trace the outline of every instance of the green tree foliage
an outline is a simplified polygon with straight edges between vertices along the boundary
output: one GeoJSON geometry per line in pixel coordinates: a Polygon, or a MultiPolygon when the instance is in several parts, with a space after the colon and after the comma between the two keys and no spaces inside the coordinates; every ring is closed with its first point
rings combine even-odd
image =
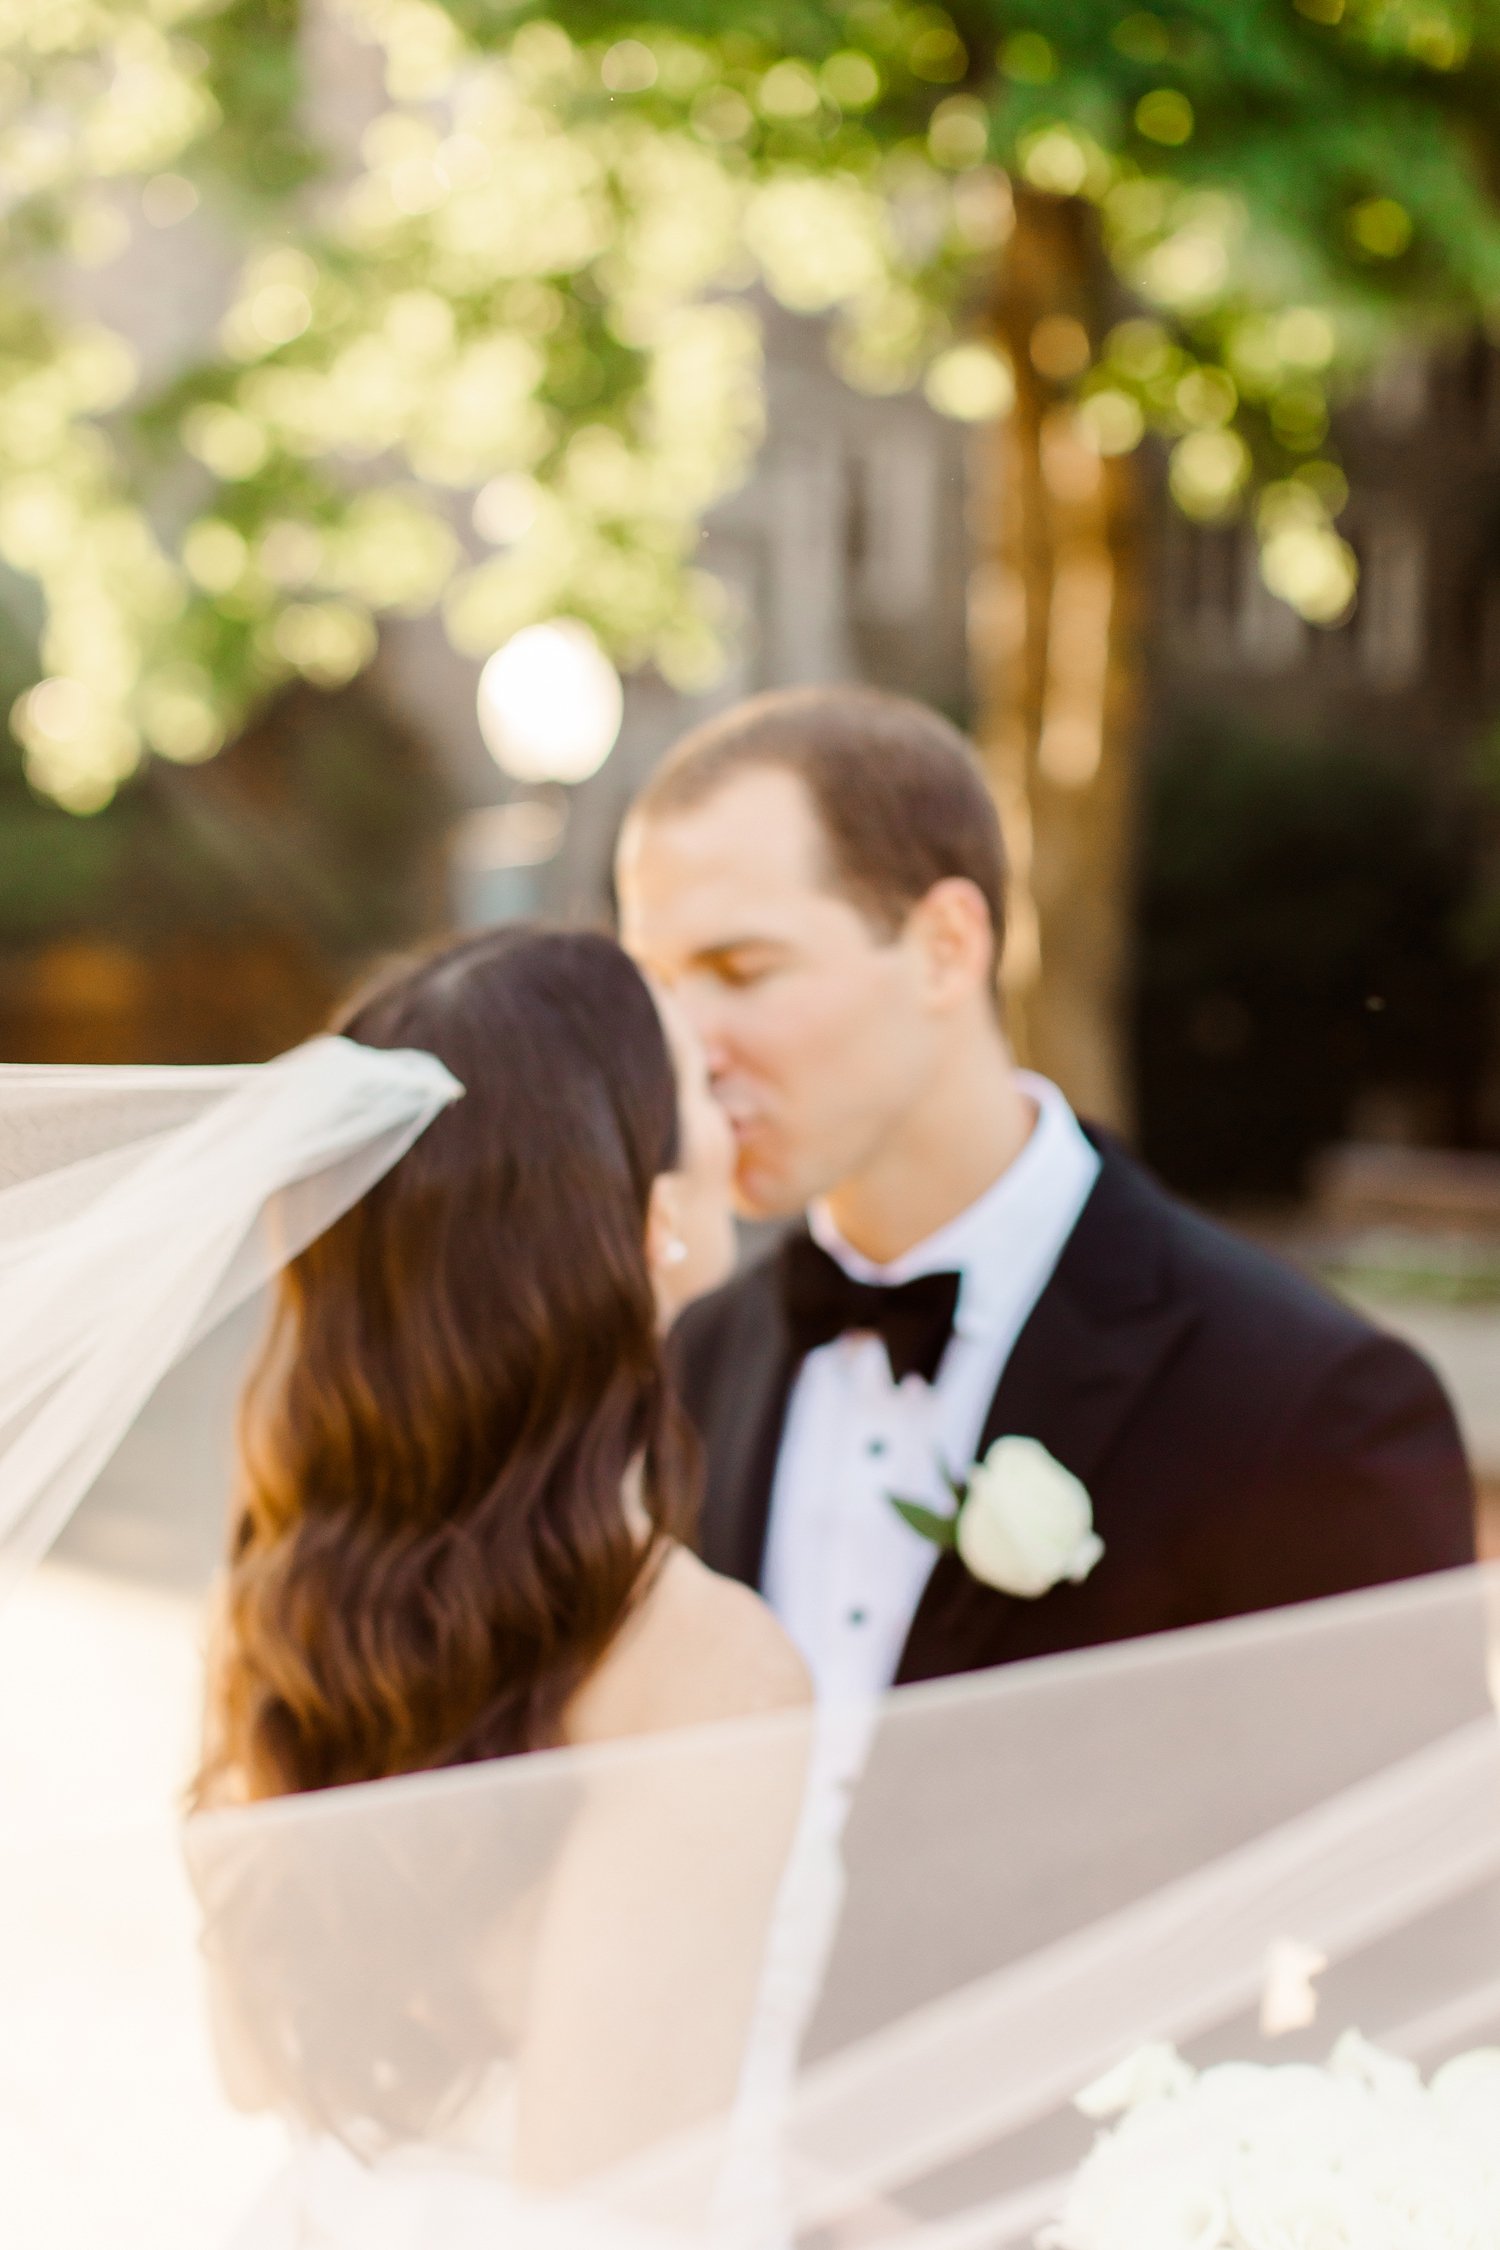
{"type": "Polygon", "coordinates": [[[287,678],[336,685],[368,660],[379,616],[440,607],[455,644],[479,655],[537,616],[580,616],[626,666],[651,661],[685,687],[706,681],[731,618],[693,559],[701,517],[748,469],[759,432],[756,285],[798,310],[831,314],[841,370],[875,390],[924,382],[937,405],[975,420],[1006,410],[1011,372],[985,332],[985,302],[1021,196],[1078,198],[1093,208],[1119,300],[1097,334],[1061,318],[1031,348],[1072,389],[1081,431],[1107,455],[1162,433],[1179,504],[1203,518],[1255,507],[1267,582],[1311,618],[1331,622],[1354,596],[1354,560],[1335,529],[1345,487],[1326,444],[1330,409],[1393,346],[1500,309],[1500,215],[1494,199],[1500,17],[1495,0],[1183,0],[1154,12],[1117,0],[1032,0],[942,8],[889,0],[498,6],[471,0],[323,0],[320,31],[283,0],[16,0],[0,26],[0,167],[12,199],[0,294],[0,558],[37,589],[39,677],[14,706],[32,785],[78,811],[98,808],[149,751],[179,762],[206,758],[287,678]],[[87,280],[146,230],[178,228],[183,257],[225,257],[238,275],[227,308],[178,366],[146,374],[124,323],[81,317],[87,280]],[[304,81],[329,28],[376,53],[384,91],[353,149],[324,147],[304,81]]]}

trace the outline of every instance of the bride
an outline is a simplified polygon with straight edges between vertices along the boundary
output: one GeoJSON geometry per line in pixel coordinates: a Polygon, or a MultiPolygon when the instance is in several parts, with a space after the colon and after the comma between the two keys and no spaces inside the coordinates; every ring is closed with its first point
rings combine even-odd
{"type": "MultiPolygon", "coordinates": [[[[213,1664],[199,1810],[805,1708],[810,1693],[800,1658],[757,1595],[704,1569],[685,1545],[695,1502],[694,1459],[664,1374],[661,1335],[684,1301],[723,1279],[732,1261],[729,1133],[686,1027],[605,937],[493,930],[397,972],[355,1004],[338,1028],[360,1047],[426,1050],[466,1089],[374,1188],[284,1269],[269,1341],[247,1394],[240,1490],[213,1664]]],[[[385,2105],[379,2152],[414,2143],[529,2186],[563,2187],[726,2108],[756,2005],[762,1947],[796,1815],[805,1740],[779,1734],[748,1823],[742,1773],[731,1813],[704,1770],[610,1790],[545,1842],[523,1907],[500,1908],[501,1880],[407,1884],[380,1912],[441,1927],[445,1968],[424,1964],[422,2007],[447,2011],[448,2082],[390,2058],[414,1999],[401,1973],[380,2027],[371,2027],[370,1898],[323,1902],[345,1945],[310,2038],[306,1994],[276,1980],[291,1885],[238,1878],[206,1881],[226,2055],[244,2097],[333,2122],[346,2148],[379,2103],[369,2075],[376,2054],[405,2092],[385,2105]],[[652,2025],[668,1949],[696,1981],[698,2036],[678,2017],[652,2025]],[[634,1890],[637,1979],[608,1934],[622,1885],[634,1890]],[[691,1897],[692,1839],[741,1836],[691,1897]]],[[[290,2205],[369,2192],[326,2139],[275,2202],[290,2226],[290,2205]]],[[[267,2213],[246,2241],[297,2240],[267,2213]]]]}

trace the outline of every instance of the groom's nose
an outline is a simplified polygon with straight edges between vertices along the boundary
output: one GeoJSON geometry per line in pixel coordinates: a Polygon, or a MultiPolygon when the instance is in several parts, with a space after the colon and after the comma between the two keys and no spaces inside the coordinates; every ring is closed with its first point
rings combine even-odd
{"type": "Polygon", "coordinates": [[[674,996],[702,1047],[706,1067],[711,1083],[723,1076],[729,1067],[732,1046],[716,981],[710,976],[689,974],[681,978],[673,987],[674,996]]]}

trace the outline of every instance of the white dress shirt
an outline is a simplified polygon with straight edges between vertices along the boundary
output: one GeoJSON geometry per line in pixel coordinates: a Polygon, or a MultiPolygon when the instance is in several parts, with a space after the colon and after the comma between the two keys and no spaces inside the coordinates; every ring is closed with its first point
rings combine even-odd
{"type": "Polygon", "coordinates": [[[849,1333],[809,1353],[795,1379],[774,1478],[763,1581],[766,1597],[807,1661],[820,1697],[833,1701],[860,1700],[890,1685],[937,1552],[891,1506],[891,1494],[951,1513],[943,1467],[962,1477],[973,1463],[990,1403],[1018,1337],[1048,1282],[1096,1180],[1100,1161],[1061,1093],[1044,1079],[1022,1073],[1020,1082],[1038,1110],[1033,1132],[1014,1162],[976,1202],[920,1245],[886,1266],[874,1264],[850,1247],[818,1205],[808,1215],[814,1239],[855,1279],[894,1286],[928,1272],[957,1270],[962,1277],[954,1330],[933,1385],[913,1374],[896,1387],[883,1341],[868,1333],[849,1333]]]}

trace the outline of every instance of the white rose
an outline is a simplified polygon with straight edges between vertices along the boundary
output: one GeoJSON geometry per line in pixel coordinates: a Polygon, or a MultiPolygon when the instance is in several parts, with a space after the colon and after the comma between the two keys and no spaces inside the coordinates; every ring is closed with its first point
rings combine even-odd
{"type": "Polygon", "coordinates": [[[1215,2133],[1204,2130],[1189,2091],[1146,2100],[1113,2130],[1101,2136],[1073,2180],[1058,2223],[1044,2239],[1051,2250],[1222,2250],[1229,2226],[1222,2181],[1227,2168],[1226,2153],[1215,2133]]]}
{"type": "Polygon", "coordinates": [[[1075,2105],[1088,2119],[1101,2120],[1137,2108],[1145,2102],[1164,2099],[1184,2092],[1193,2085],[1196,2073],[1170,2045],[1154,2042],[1139,2047],[1075,2096],[1075,2105]]]}
{"type": "Polygon", "coordinates": [[[1242,2162],[1229,2200],[1234,2242],[1248,2250],[1362,2250],[1365,2245],[1386,2250],[1386,2239],[1379,2230],[1381,2214],[1359,2181],[1350,2181],[1314,2161],[1297,2168],[1242,2162]]]}
{"type": "Polygon", "coordinates": [[[1072,2182],[1059,2223],[1039,2239],[1051,2250],[1267,2250],[1496,2250],[1500,2242],[1500,2173],[1493,2160],[1496,2121],[1488,2106],[1500,2081],[1500,2054],[1483,2050],[1446,2065],[1429,2090],[1411,2065],[1347,2034],[1327,2066],[1222,2063],[1177,2083],[1171,2049],[1147,2048],[1085,2097],[1094,2112],[1140,2094],[1121,2122],[1101,2136],[1072,2182]]]}
{"type": "Polygon", "coordinates": [[[1001,1591],[1027,1598],[1040,1597],[1061,1581],[1082,1582],[1105,1550],[1094,1529],[1090,1498],[1083,1484],[1032,1437],[1001,1437],[973,1470],[956,1525],[956,1549],[973,1577],[1001,1591]]]}
{"type": "Polygon", "coordinates": [[[1463,2131],[1473,2130],[1477,2146],[1482,2141],[1500,2157],[1500,2048],[1486,2048],[1463,2053],[1443,2064],[1432,2078],[1431,2096],[1445,2117],[1463,2131]]]}
{"type": "Polygon", "coordinates": [[[1182,2177],[1111,2173],[1091,2176],[1086,2165],[1071,2193],[1060,2221],[1040,2238],[1052,2250],[1225,2250],[1229,2212],[1223,2194],[1210,2182],[1191,2177],[1187,2166],[1182,2177]]]}
{"type": "Polygon", "coordinates": [[[1328,2068],[1333,2077],[1366,2087],[1379,2097],[1417,2096],[1423,2090],[1420,2072],[1409,2060],[1386,2053],[1351,2028],[1339,2037],[1330,2056],[1328,2068]]]}

